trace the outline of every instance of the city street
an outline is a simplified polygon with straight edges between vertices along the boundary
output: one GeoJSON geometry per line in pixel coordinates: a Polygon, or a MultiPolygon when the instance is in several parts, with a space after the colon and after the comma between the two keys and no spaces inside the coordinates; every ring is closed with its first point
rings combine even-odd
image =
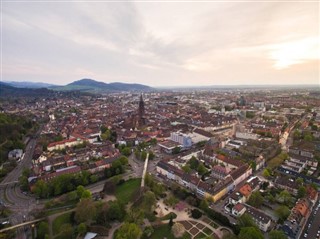
{"type": "Polygon", "coordinates": [[[305,238],[316,239],[320,238],[320,201],[318,200],[315,204],[307,222],[305,226],[305,228],[301,234],[300,238],[302,239],[305,238]]]}

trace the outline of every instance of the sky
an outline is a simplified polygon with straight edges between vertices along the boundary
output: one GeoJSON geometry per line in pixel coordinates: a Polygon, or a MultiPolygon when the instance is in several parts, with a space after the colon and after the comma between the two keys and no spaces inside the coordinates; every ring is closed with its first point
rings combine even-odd
{"type": "Polygon", "coordinates": [[[320,34],[319,21],[320,7],[319,1],[242,1],[238,0],[230,1],[112,1],[9,1],[1,0],[1,81],[30,81],[64,85],[83,78],[89,78],[108,83],[113,82],[139,83],[153,86],[257,85],[314,84],[320,85],[320,34]]]}

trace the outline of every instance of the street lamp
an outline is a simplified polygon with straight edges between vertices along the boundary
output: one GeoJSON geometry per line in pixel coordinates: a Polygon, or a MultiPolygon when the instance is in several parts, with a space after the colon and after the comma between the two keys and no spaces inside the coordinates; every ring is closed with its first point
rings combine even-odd
{"type": "Polygon", "coordinates": [[[34,230],[35,224],[33,224],[31,225],[32,229],[31,231],[32,233],[32,239],[35,239],[34,230]]]}

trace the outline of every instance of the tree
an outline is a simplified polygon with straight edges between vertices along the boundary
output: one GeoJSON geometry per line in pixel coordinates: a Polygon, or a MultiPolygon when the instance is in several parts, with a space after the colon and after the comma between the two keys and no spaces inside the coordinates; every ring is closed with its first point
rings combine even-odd
{"type": "Polygon", "coordinates": [[[300,176],[299,178],[297,178],[296,182],[297,184],[302,185],[304,181],[300,176]]]}
{"type": "Polygon", "coordinates": [[[290,193],[286,190],[284,190],[280,192],[279,197],[282,202],[287,203],[291,202],[292,198],[290,193]]]}
{"type": "Polygon", "coordinates": [[[42,221],[41,223],[40,221],[37,232],[37,237],[41,239],[46,237],[44,236],[47,235],[49,232],[49,226],[47,222],[42,221]]]}
{"type": "Polygon", "coordinates": [[[84,190],[81,196],[81,199],[91,199],[92,195],[90,191],[88,190],[84,190]]]}
{"type": "Polygon", "coordinates": [[[125,211],[123,205],[117,200],[115,201],[110,201],[109,204],[109,208],[108,212],[109,220],[116,220],[121,221],[123,218],[125,214],[125,211]]]}
{"type": "Polygon", "coordinates": [[[202,175],[208,172],[207,168],[202,164],[204,163],[199,163],[198,167],[197,168],[197,172],[201,175],[202,175]]]}
{"type": "Polygon", "coordinates": [[[145,228],[142,235],[141,239],[146,239],[150,238],[154,231],[153,227],[152,226],[149,226],[145,227],[145,228]]]}
{"type": "Polygon", "coordinates": [[[131,148],[130,147],[126,147],[122,149],[121,152],[124,156],[128,156],[127,157],[131,155],[131,148]]]}
{"type": "Polygon", "coordinates": [[[238,220],[238,225],[242,228],[249,227],[253,227],[257,228],[257,226],[254,222],[252,218],[248,213],[245,213],[239,217],[238,220]]]}
{"type": "Polygon", "coordinates": [[[64,224],[59,228],[60,234],[59,233],[59,238],[68,239],[72,238],[73,230],[72,225],[68,223],[66,224],[64,224]]]}
{"type": "Polygon", "coordinates": [[[173,148],[172,152],[173,154],[177,154],[180,153],[181,149],[181,147],[177,146],[174,148],[173,148]]]}
{"type": "Polygon", "coordinates": [[[79,185],[76,190],[76,192],[78,196],[78,198],[81,198],[82,195],[85,190],[85,188],[81,185],[79,185]]]}
{"type": "Polygon", "coordinates": [[[117,233],[116,234],[115,239],[137,239],[141,236],[142,232],[140,228],[134,223],[124,223],[119,229],[117,233]]]}
{"type": "Polygon", "coordinates": [[[75,212],[75,219],[77,223],[85,223],[88,225],[90,225],[92,221],[96,216],[96,208],[94,202],[90,199],[84,198],[86,199],[83,199],[77,204],[75,212]]]}
{"type": "Polygon", "coordinates": [[[141,209],[130,208],[126,216],[126,222],[132,223],[136,223],[138,225],[142,225],[143,223],[144,217],[145,219],[145,214],[143,210],[141,209]]]}
{"type": "Polygon", "coordinates": [[[155,157],[156,156],[153,151],[150,150],[148,153],[149,153],[149,160],[153,160],[155,157]]]}
{"type": "Polygon", "coordinates": [[[156,202],[156,197],[154,193],[150,191],[148,191],[144,194],[143,199],[143,201],[146,209],[147,211],[151,211],[154,206],[156,202]]]}
{"type": "Polygon", "coordinates": [[[192,211],[191,209],[191,214],[192,218],[197,219],[198,219],[202,216],[202,212],[197,209],[193,209],[192,211]]]}
{"type": "Polygon", "coordinates": [[[101,203],[97,209],[97,224],[104,226],[106,226],[108,224],[109,218],[109,204],[107,203],[103,203],[102,205],[101,203]]]}
{"type": "Polygon", "coordinates": [[[172,228],[173,224],[173,217],[171,213],[170,216],[169,223],[168,224],[169,228],[172,228]]]}
{"type": "Polygon", "coordinates": [[[243,227],[245,228],[241,228],[238,238],[241,239],[264,239],[264,237],[262,233],[261,234],[260,230],[255,227],[243,227]]]}
{"type": "Polygon", "coordinates": [[[293,134],[293,138],[296,140],[301,138],[301,134],[299,130],[295,130],[293,134]]]}
{"type": "Polygon", "coordinates": [[[144,160],[142,161],[146,160],[147,154],[147,152],[143,150],[141,153],[141,160],[144,160]]]}
{"type": "Polygon", "coordinates": [[[299,186],[298,191],[297,197],[300,198],[306,197],[305,196],[307,192],[306,187],[302,186],[299,186]]]}
{"type": "Polygon", "coordinates": [[[271,175],[268,169],[266,167],[263,171],[262,175],[264,176],[262,177],[269,178],[271,175]]]}
{"type": "Polygon", "coordinates": [[[84,235],[87,231],[87,227],[85,223],[80,223],[77,228],[77,231],[79,235],[84,235]]]}
{"type": "Polygon", "coordinates": [[[96,175],[92,174],[89,179],[90,181],[90,183],[94,183],[98,181],[99,177],[96,175]]]}
{"type": "Polygon", "coordinates": [[[204,200],[201,200],[199,207],[201,209],[204,211],[206,211],[208,209],[209,205],[207,200],[206,199],[202,199],[204,200]]]}
{"type": "Polygon", "coordinates": [[[104,185],[103,192],[110,195],[114,194],[116,186],[114,182],[110,181],[106,181],[104,185]]]}
{"type": "Polygon", "coordinates": [[[32,192],[36,194],[38,197],[43,198],[47,198],[49,195],[49,189],[48,184],[41,179],[42,180],[38,180],[33,188],[33,191],[32,192]]]}
{"type": "Polygon", "coordinates": [[[253,205],[251,206],[255,207],[259,208],[263,203],[264,199],[259,191],[254,191],[256,192],[253,192],[249,199],[248,204],[253,205]]]}
{"type": "Polygon", "coordinates": [[[280,206],[275,210],[276,213],[279,218],[280,222],[281,222],[285,221],[290,214],[290,211],[288,207],[284,205],[280,206]]]}
{"type": "Polygon", "coordinates": [[[190,168],[196,170],[198,168],[199,164],[199,162],[195,156],[192,156],[190,160],[189,159],[188,163],[190,166],[190,168]]]}
{"type": "Polygon", "coordinates": [[[283,231],[275,230],[274,230],[270,232],[269,235],[269,239],[287,239],[287,237],[284,233],[283,231]]]}
{"type": "Polygon", "coordinates": [[[128,158],[125,156],[121,156],[118,160],[120,161],[122,165],[127,165],[128,163],[128,158]]]}
{"type": "Polygon", "coordinates": [[[185,165],[180,168],[184,171],[184,172],[189,173],[193,170],[191,169],[189,164],[185,164],[185,165]]]}
{"type": "Polygon", "coordinates": [[[172,231],[175,238],[179,238],[182,237],[186,230],[185,230],[184,226],[180,223],[176,222],[172,227],[172,231]]]}

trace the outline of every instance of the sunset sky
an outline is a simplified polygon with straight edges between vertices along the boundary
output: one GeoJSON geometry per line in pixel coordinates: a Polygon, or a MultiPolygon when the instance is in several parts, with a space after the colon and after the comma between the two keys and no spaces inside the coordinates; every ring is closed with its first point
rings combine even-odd
{"type": "Polygon", "coordinates": [[[246,1],[166,2],[162,1],[154,2],[139,1],[129,2],[70,2],[38,1],[28,2],[1,2],[2,27],[1,25],[2,48],[1,81],[26,81],[43,82],[62,85],[84,78],[89,78],[105,82],[119,82],[138,83],[154,86],[184,86],[229,85],[288,84],[320,84],[319,68],[320,56],[319,1],[261,1],[246,1]]]}

